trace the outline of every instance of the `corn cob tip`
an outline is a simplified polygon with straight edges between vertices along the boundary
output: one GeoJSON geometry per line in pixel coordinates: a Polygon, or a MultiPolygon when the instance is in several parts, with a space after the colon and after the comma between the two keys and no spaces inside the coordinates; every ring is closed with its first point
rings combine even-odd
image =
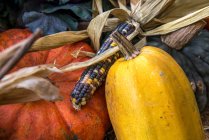
{"type": "Polygon", "coordinates": [[[78,111],[81,110],[81,104],[76,104],[76,99],[74,98],[71,99],[73,107],[73,108],[78,111]]]}
{"type": "MultiPolygon", "coordinates": [[[[85,70],[82,74],[79,80],[75,86],[73,90],[70,95],[71,97],[71,101],[74,109],[76,110],[80,110],[82,106],[84,106],[93,95],[96,90],[102,83],[105,79],[107,73],[110,67],[117,59],[121,57],[120,53],[117,53],[112,56],[94,65],[92,65],[85,70]]],[[[134,27],[132,24],[124,23],[123,23],[115,30],[118,30],[122,35],[126,36],[133,32],[135,28],[134,27]]],[[[104,43],[102,45],[100,49],[97,53],[97,55],[101,54],[102,53],[106,50],[113,47],[117,46],[117,44],[110,38],[112,37],[108,37],[104,43]]]]}

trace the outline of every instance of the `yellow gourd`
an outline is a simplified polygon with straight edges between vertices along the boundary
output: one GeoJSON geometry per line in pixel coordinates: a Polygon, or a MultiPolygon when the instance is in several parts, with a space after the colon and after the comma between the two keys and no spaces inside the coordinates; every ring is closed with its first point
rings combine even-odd
{"type": "Polygon", "coordinates": [[[106,98],[109,115],[118,140],[204,140],[204,136],[200,116],[193,92],[189,82],[183,71],[171,56],[162,50],[151,46],[145,46],[140,52],[138,56],[130,60],[120,59],[110,68],[106,81],[106,98]]]}

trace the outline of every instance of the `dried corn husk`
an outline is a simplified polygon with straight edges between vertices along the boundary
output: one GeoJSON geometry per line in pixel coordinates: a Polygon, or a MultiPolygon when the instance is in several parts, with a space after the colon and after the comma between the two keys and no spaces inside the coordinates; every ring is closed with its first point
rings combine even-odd
{"type": "Polygon", "coordinates": [[[23,68],[13,73],[6,75],[0,82],[0,104],[9,104],[26,102],[33,101],[41,100],[42,99],[50,101],[54,101],[62,99],[62,97],[60,96],[58,88],[51,83],[46,79],[43,78],[47,77],[50,73],[57,72],[61,72],[60,70],[55,67],[51,65],[42,65],[38,66],[23,68]]]}
{"type": "MultiPolygon", "coordinates": [[[[209,3],[205,0],[199,0],[201,1],[193,0],[188,0],[184,1],[176,0],[177,1],[171,0],[154,0],[156,1],[148,0],[139,0],[137,5],[130,15],[131,16],[142,25],[148,25],[151,23],[154,28],[152,30],[148,30],[143,33],[140,29],[140,34],[144,36],[159,35],[170,33],[177,30],[194,23],[205,18],[205,17],[209,16],[209,7],[204,7],[209,5],[209,3]],[[153,24],[153,20],[156,22],[156,17],[159,22],[153,24]],[[185,9],[181,6],[186,4],[187,5],[185,9]],[[194,4],[188,4],[189,2],[194,4]],[[159,23],[163,25],[159,26],[159,23]],[[176,17],[173,13],[175,13],[176,17]],[[166,22],[171,21],[168,23],[166,22]]],[[[101,14],[92,20],[87,30],[90,37],[93,43],[95,49],[98,50],[100,46],[100,38],[102,31],[109,16],[113,10],[111,10],[101,14]]],[[[106,52],[100,56],[96,56],[90,60],[85,64],[85,62],[77,63],[76,65],[72,64],[68,65],[63,68],[64,71],[69,71],[88,66],[94,64],[103,59],[109,56],[119,50],[115,49],[106,52]]],[[[128,20],[127,14],[123,15],[115,13],[115,16],[128,20]]],[[[117,9],[121,11],[121,13],[125,13],[125,10],[117,9]]],[[[123,2],[119,1],[119,5],[122,5],[123,2]]]]}
{"type": "MultiPolygon", "coordinates": [[[[196,22],[209,16],[208,8],[209,4],[208,0],[160,0],[134,0],[132,3],[136,4],[136,1],[140,1],[138,3],[132,11],[130,15],[137,21],[143,25],[144,23],[143,28],[146,32],[143,33],[144,36],[159,35],[166,34],[172,32],[196,22]],[[163,25],[160,28],[159,25],[163,25]]],[[[114,16],[118,18],[123,20],[127,20],[129,14],[124,10],[117,8],[106,12],[101,14],[90,22],[88,29],[88,35],[86,31],[71,32],[71,31],[63,32],[56,34],[43,37],[38,40],[37,41],[32,48],[31,51],[45,50],[54,48],[58,47],[67,43],[73,43],[90,37],[93,43],[95,49],[98,50],[100,37],[105,25],[107,25],[105,29],[109,31],[114,29],[114,28],[119,22],[112,24],[107,24],[106,21],[108,21],[108,17],[110,13],[114,13],[114,16]],[[93,26],[100,27],[95,29],[93,26]],[[120,12],[114,12],[112,11],[122,11],[120,12]],[[96,18],[99,19],[96,23],[96,18]]],[[[102,1],[95,1],[97,4],[93,7],[97,7],[98,12],[98,5],[100,10],[100,14],[102,10],[101,7],[102,1]]],[[[124,5],[124,1],[119,1],[120,5],[124,5]]],[[[117,6],[116,2],[113,3],[117,6]]]]}
{"type": "Polygon", "coordinates": [[[100,47],[100,39],[102,32],[102,31],[109,16],[111,14],[118,18],[122,21],[128,20],[129,15],[128,14],[125,10],[119,9],[112,9],[114,10],[110,10],[99,15],[92,20],[91,21],[87,29],[88,34],[92,41],[94,48],[94,49],[98,51],[100,47]]]}
{"type": "Polygon", "coordinates": [[[7,49],[1,52],[0,53],[0,67],[2,67],[14,54],[21,46],[20,44],[24,43],[22,42],[24,41],[20,42],[16,44],[12,47],[10,47],[7,49]]]}
{"type": "Polygon", "coordinates": [[[31,49],[30,50],[30,51],[34,51],[47,50],[59,47],[65,44],[71,44],[85,39],[88,38],[88,34],[87,34],[86,30],[82,31],[70,31],[62,32],[46,36],[39,39],[33,44],[31,49]]]}

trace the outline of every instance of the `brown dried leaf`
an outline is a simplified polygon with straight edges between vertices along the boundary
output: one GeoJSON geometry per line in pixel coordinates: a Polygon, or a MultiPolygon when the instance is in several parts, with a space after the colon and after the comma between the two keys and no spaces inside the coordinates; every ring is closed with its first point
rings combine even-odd
{"type": "Polygon", "coordinates": [[[0,90],[3,87],[8,86],[13,83],[15,83],[15,82],[27,77],[32,76],[32,75],[35,76],[45,77],[54,72],[61,72],[61,71],[52,65],[40,65],[36,66],[23,68],[19,70],[7,75],[1,80],[0,81],[0,90]]]}
{"type": "Polygon", "coordinates": [[[95,55],[95,53],[90,52],[86,51],[82,51],[82,46],[79,50],[75,50],[71,55],[75,58],[79,58],[77,57],[82,56],[94,57],[95,55]]]}
{"type": "Polygon", "coordinates": [[[138,4],[134,10],[133,10],[131,14],[135,21],[136,20],[138,22],[142,25],[144,25],[150,21],[165,10],[167,8],[172,5],[172,3],[176,0],[154,0],[156,1],[150,0],[146,0],[142,5],[138,4]]]}
{"type": "Polygon", "coordinates": [[[43,99],[52,101],[53,100],[60,100],[60,96],[57,88],[53,85],[47,80],[40,77],[46,77],[50,74],[54,72],[61,72],[61,71],[52,65],[42,65],[38,66],[30,67],[23,68],[17,71],[7,75],[0,81],[0,104],[4,104],[21,102],[25,102],[38,100],[43,99]]]}
{"type": "Polygon", "coordinates": [[[130,0],[130,3],[134,5],[137,5],[138,2],[142,0],[130,0]]]}
{"type": "Polygon", "coordinates": [[[18,48],[22,46],[19,44],[22,44],[22,42],[19,43],[13,46],[6,49],[5,50],[0,52],[0,67],[2,67],[14,54],[18,49],[18,48]]]}
{"type": "MultiPolygon", "coordinates": [[[[111,56],[117,52],[119,51],[119,47],[117,46],[114,47],[109,49],[102,53],[103,54],[97,55],[89,60],[82,62],[72,63],[61,68],[59,68],[63,71],[61,72],[66,72],[73,71],[77,69],[78,69],[90,66],[91,65],[95,64],[111,56]]],[[[135,48],[141,49],[144,45],[145,47],[146,39],[146,38],[144,38],[133,46],[137,47],[135,48]]],[[[134,35],[129,36],[127,37],[129,41],[130,40],[133,39],[134,35]]],[[[136,32],[135,36],[137,34],[136,32]]]]}
{"type": "Polygon", "coordinates": [[[114,0],[109,0],[112,5],[116,8],[120,7],[119,6],[118,3],[114,0]]]}
{"type": "Polygon", "coordinates": [[[102,0],[94,0],[94,2],[98,10],[99,14],[103,13],[102,2],[102,0]]]}
{"type": "Polygon", "coordinates": [[[93,19],[91,21],[87,29],[88,34],[92,41],[93,45],[95,49],[96,50],[98,51],[100,47],[100,40],[101,34],[105,25],[106,22],[110,14],[111,14],[118,18],[122,21],[128,20],[129,16],[126,11],[125,11],[121,9],[114,9],[107,11],[99,15],[93,19]]]}
{"type": "Polygon", "coordinates": [[[209,16],[209,6],[205,7],[199,10],[185,16],[176,20],[170,22],[162,25],[152,30],[145,32],[144,35],[148,36],[157,35],[161,35],[169,33],[177,30],[186,26],[190,25],[203,19],[209,16]]]}
{"type": "Polygon", "coordinates": [[[207,6],[209,6],[209,4],[208,0],[175,0],[174,4],[164,11],[158,18],[162,21],[166,23],[167,23],[171,21],[175,20],[184,16],[191,13],[196,11],[207,6]]]}
{"type": "Polygon", "coordinates": [[[195,23],[180,29],[171,33],[164,35],[161,36],[161,38],[162,42],[166,44],[170,47],[174,49],[178,49],[177,50],[181,49],[196,35],[199,31],[203,29],[206,24],[204,21],[200,21],[196,23],[195,23]]]}
{"type": "Polygon", "coordinates": [[[101,54],[99,55],[97,55],[89,60],[82,62],[78,62],[69,64],[59,69],[63,70],[61,71],[63,72],[67,72],[76,70],[82,68],[90,66],[99,62],[111,56],[117,52],[118,50],[119,52],[119,49],[116,45],[116,47],[109,49],[101,54]]]}
{"type": "Polygon", "coordinates": [[[29,50],[32,51],[36,51],[47,50],[59,47],[67,43],[70,44],[83,40],[89,37],[88,36],[88,35],[86,30],[82,30],[84,31],[70,31],[62,32],[46,36],[40,38],[33,44],[31,49],[29,50]]]}
{"type": "Polygon", "coordinates": [[[104,32],[111,31],[115,29],[120,22],[121,24],[121,21],[117,18],[108,18],[106,23],[105,24],[103,31],[104,32]]]}
{"type": "Polygon", "coordinates": [[[123,9],[124,10],[129,14],[132,12],[125,6],[127,5],[126,0],[118,0],[119,8],[123,9]]]}
{"type": "Polygon", "coordinates": [[[131,9],[132,11],[136,8],[137,4],[140,0],[130,0],[131,9]]]}
{"type": "Polygon", "coordinates": [[[16,82],[13,83],[8,86],[2,88],[1,86],[0,90],[0,105],[9,104],[19,103],[35,101],[43,99],[49,101],[54,101],[61,100],[62,98],[59,93],[59,89],[53,85],[47,80],[46,79],[34,76],[31,76],[24,78],[20,81],[16,82]]]}

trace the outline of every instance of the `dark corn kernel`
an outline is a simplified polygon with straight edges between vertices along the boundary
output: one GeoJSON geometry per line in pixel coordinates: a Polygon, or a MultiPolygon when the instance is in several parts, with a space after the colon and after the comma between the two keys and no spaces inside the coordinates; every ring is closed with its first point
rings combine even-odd
{"type": "MultiPolygon", "coordinates": [[[[116,60],[121,57],[121,53],[117,53],[102,61],[87,68],[82,74],[74,89],[71,94],[71,100],[75,109],[80,109],[82,105],[85,105],[87,101],[88,100],[89,100],[99,86],[102,84],[106,77],[107,73],[109,69],[116,60]]],[[[135,28],[134,27],[132,24],[127,23],[123,23],[116,28],[116,30],[125,36],[127,36],[133,32],[135,28]]],[[[113,42],[113,41],[110,37],[106,39],[106,40],[102,45],[100,49],[97,53],[97,55],[101,54],[102,53],[108,49],[112,47],[118,46],[117,45],[117,44],[113,42]]]]}

